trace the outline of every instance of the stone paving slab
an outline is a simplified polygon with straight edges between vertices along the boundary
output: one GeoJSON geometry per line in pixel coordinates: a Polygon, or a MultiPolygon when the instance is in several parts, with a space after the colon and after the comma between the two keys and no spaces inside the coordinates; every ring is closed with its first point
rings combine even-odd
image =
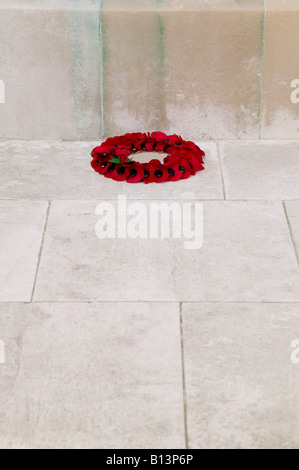
{"type": "MultiPolygon", "coordinates": [[[[116,182],[96,173],[90,166],[91,159],[90,154],[92,149],[100,143],[95,141],[85,142],[48,142],[0,141],[0,199],[19,198],[79,199],[108,198],[117,198],[119,193],[129,198],[142,199],[166,198],[171,199],[223,199],[223,193],[216,144],[212,142],[198,142],[206,154],[205,159],[205,170],[186,180],[161,184],[129,184],[125,182],[116,182]]],[[[145,162],[155,158],[163,159],[167,154],[152,152],[145,152],[135,155],[138,161],[145,162]]]]}
{"type": "Polygon", "coordinates": [[[44,201],[16,200],[18,201],[0,201],[0,301],[30,301],[33,290],[39,255],[47,214],[48,202],[44,201]]]}
{"type": "Polygon", "coordinates": [[[181,362],[179,308],[177,304],[165,303],[61,303],[0,304],[0,335],[5,344],[6,362],[0,365],[1,382],[0,413],[4,425],[0,431],[0,448],[185,448],[183,396],[181,362]]]}
{"type": "Polygon", "coordinates": [[[219,144],[222,161],[226,195],[226,199],[261,199],[265,200],[274,199],[278,200],[299,199],[299,141],[293,141],[284,142],[280,141],[270,141],[238,142],[223,142],[219,144]]]}
{"type": "MultiPolygon", "coordinates": [[[[299,271],[295,253],[283,207],[280,202],[249,202],[203,201],[203,243],[200,249],[186,249],[185,242],[189,240],[182,231],[182,238],[172,238],[171,230],[169,238],[98,238],[95,231],[97,225],[104,217],[94,214],[99,201],[53,201],[39,268],[34,300],[46,301],[87,300],[114,300],[213,301],[299,301],[299,271]]],[[[148,231],[144,236],[149,237],[151,201],[138,201],[147,216],[148,231]]],[[[111,201],[109,208],[113,221],[124,213],[115,201],[111,201]]],[[[127,216],[127,228],[134,217],[127,216]]],[[[196,216],[196,225],[200,227],[201,218],[196,216]]],[[[191,218],[194,227],[195,216],[193,211],[191,218]]],[[[127,200],[127,211],[131,203],[127,200]]]]}
{"type": "Polygon", "coordinates": [[[295,348],[290,347],[293,340],[299,338],[299,304],[271,303],[237,303],[187,303],[183,305],[184,355],[185,378],[187,397],[187,416],[189,447],[193,448],[274,449],[278,448],[299,449],[299,401],[298,397],[299,377],[299,364],[292,362],[291,354],[295,352],[295,348]]]}

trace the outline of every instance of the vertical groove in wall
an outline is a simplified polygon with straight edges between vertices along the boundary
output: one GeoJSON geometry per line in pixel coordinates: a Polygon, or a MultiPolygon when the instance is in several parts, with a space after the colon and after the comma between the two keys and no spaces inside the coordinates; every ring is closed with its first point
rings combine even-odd
{"type": "Polygon", "coordinates": [[[104,0],[100,0],[99,9],[99,30],[100,52],[100,72],[99,70],[100,76],[100,127],[100,137],[102,140],[105,136],[104,113],[104,45],[103,22],[103,8],[104,0]]]}
{"type": "Polygon", "coordinates": [[[69,34],[71,61],[71,87],[72,107],[71,111],[74,124],[75,135],[73,138],[79,140],[89,138],[98,138],[101,132],[98,120],[95,124],[93,117],[94,112],[98,113],[99,91],[99,85],[100,53],[98,46],[99,42],[99,12],[101,0],[97,0],[95,4],[91,7],[81,8],[81,3],[77,0],[67,9],[69,29],[69,34]]]}
{"type": "Polygon", "coordinates": [[[266,0],[263,0],[263,12],[261,24],[261,38],[262,36],[261,45],[261,50],[260,67],[259,72],[260,76],[259,85],[259,113],[258,117],[259,133],[259,139],[262,139],[263,133],[263,118],[264,114],[263,107],[263,76],[264,56],[265,34],[266,11],[266,0]]]}
{"type": "Polygon", "coordinates": [[[79,14],[77,10],[71,8],[69,11],[69,29],[71,49],[71,55],[72,59],[71,64],[71,76],[72,80],[71,85],[72,89],[71,91],[73,99],[73,106],[72,110],[73,116],[75,123],[76,135],[76,139],[80,140],[81,136],[80,121],[80,109],[81,105],[80,101],[81,91],[81,85],[80,74],[82,63],[81,56],[82,58],[82,47],[80,43],[79,37],[80,25],[80,18],[79,14]]]}
{"type": "Polygon", "coordinates": [[[157,95],[156,93],[157,105],[156,107],[157,113],[153,123],[155,127],[155,130],[161,130],[161,124],[165,125],[166,121],[166,108],[165,95],[164,84],[165,76],[164,72],[165,64],[165,28],[162,16],[159,10],[159,4],[163,3],[163,0],[156,0],[157,4],[156,19],[156,33],[157,41],[156,76],[156,85],[157,95]]]}

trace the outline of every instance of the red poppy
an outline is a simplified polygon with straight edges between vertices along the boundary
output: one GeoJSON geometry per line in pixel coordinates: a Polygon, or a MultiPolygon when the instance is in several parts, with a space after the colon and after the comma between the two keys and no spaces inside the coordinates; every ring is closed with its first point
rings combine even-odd
{"type": "Polygon", "coordinates": [[[128,150],[119,148],[116,148],[114,151],[115,156],[119,157],[124,156],[122,157],[126,157],[127,160],[130,155],[130,152],[128,150]]]}
{"type": "Polygon", "coordinates": [[[189,162],[183,159],[180,159],[179,165],[179,169],[182,173],[181,179],[186,179],[190,177],[192,170],[192,169],[189,164],[189,162]]]}
{"type": "Polygon", "coordinates": [[[199,164],[203,163],[202,154],[195,149],[193,149],[188,151],[183,149],[177,149],[172,152],[172,156],[186,159],[190,161],[193,160],[192,163],[196,161],[197,162],[195,166],[199,165],[199,164]]]}
{"type": "Polygon", "coordinates": [[[165,133],[161,132],[152,132],[150,136],[155,140],[157,141],[161,141],[168,138],[168,137],[165,133]]]}
{"type": "Polygon", "coordinates": [[[140,164],[138,163],[136,164],[130,165],[128,166],[129,174],[126,181],[129,183],[136,183],[142,181],[144,174],[143,170],[140,164]]]}
{"type": "Polygon", "coordinates": [[[123,136],[117,136],[115,137],[109,138],[106,140],[106,144],[107,144],[114,147],[114,146],[122,149],[130,150],[132,145],[132,141],[130,138],[123,136]]]}
{"type": "Polygon", "coordinates": [[[112,146],[107,145],[104,143],[99,146],[95,147],[92,151],[91,154],[93,157],[99,155],[105,156],[109,156],[114,149],[112,146]]]}
{"type": "Polygon", "coordinates": [[[196,145],[195,146],[196,151],[197,149],[197,153],[199,153],[201,157],[204,156],[205,156],[205,152],[196,145]]]}
{"type": "Polygon", "coordinates": [[[108,160],[106,159],[102,159],[94,158],[91,163],[91,165],[96,172],[103,175],[104,174],[105,174],[108,168],[108,160]]]}
{"type": "Polygon", "coordinates": [[[154,139],[149,138],[144,144],[145,145],[141,147],[144,148],[145,146],[146,151],[152,152],[154,150],[154,146],[156,142],[154,139]]]}
{"type": "Polygon", "coordinates": [[[175,145],[178,146],[182,145],[184,141],[183,141],[182,137],[174,134],[175,135],[171,135],[167,137],[169,141],[170,146],[171,145],[175,145]]]}
{"type": "Polygon", "coordinates": [[[138,132],[136,133],[129,133],[125,134],[125,137],[131,139],[133,143],[136,140],[141,140],[147,138],[147,134],[145,133],[138,132]]]}
{"type": "Polygon", "coordinates": [[[168,173],[170,182],[171,181],[177,181],[182,178],[182,173],[179,169],[179,160],[177,159],[178,160],[173,160],[167,161],[164,165],[164,166],[168,173]]]}
{"type": "Polygon", "coordinates": [[[147,184],[151,182],[153,182],[154,176],[155,166],[154,166],[149,163],[144,163],[146,164],[142,164],[143,174],[143,180],[145,184],[147,184]]]}
{"type": "Polygon", "coordinates": [[[119,165],[111,163],[108,167],[106,172],[104,176],[107,178],[110,178],[116,181],[124,181],[128,178],[129,174],[129,169],[123,165],[119,165]]]}
{"type": "Polygon", "coordinates": [[[169,159],[165,159],[165,163],[164,165],[167,170],[169,174],[169,179],[172,181],[176,181],[180,179],[187,179],[192,173],[191,174],[192,169],[187,161],[183,159],[177,158],[172,158],[170,157],[169,159]]]}
{"type": "Polygon", "coordinates": [[[204,167],[202,165],[203,161],[201,155],[196,152],[192,151],[188,152],[187,151],[183,151],[180,156],[180,158],[182,158],[187,161],[188,161],[192,169],[191,174],[195,174],[196,172],[204,169],[204,167]]]}
{"type": "Polygon", "coordinates": [[[148,164],[150,174],[147,179],[147,182],[155,182],[157,183],[166,181],[169,177],[167,170],[161,162],[157,159],[152,159],[148,164]]]}
{"type": "Polygon", "coordinates": [[[192,168],[191,174],[195,174],[198,171],[204,170],[204,166],[201,163],[202,160],[199,160],[195,155],[191,153],[191,154],[185,157],[184,159],[189,162],[190,167],[191,165],[191,170],[192,168]]]}

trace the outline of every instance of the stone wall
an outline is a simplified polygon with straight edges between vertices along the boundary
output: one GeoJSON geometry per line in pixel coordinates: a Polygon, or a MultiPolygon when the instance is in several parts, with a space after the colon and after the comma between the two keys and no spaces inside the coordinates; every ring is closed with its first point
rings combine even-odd
{"type": "Polygon", "coordinates": [[[298,60],[299,42],[299,2],[294,0],[27,0],[0,0],[0,138],[85,140],[132,131],[162,130],[168,133],[178,133],[192,139],[297,139],[299,135],[299,76],[298,60]]]}

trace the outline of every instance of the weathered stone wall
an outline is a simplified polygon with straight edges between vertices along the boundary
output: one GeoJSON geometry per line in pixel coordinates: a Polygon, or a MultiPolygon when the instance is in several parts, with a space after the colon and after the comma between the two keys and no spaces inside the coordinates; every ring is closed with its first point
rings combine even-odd
{"type": "Polygon", "coordinates": [[[299,105],[296,90],[299,86],[298,54],[299,48],[299,3],[295,0],[25,0],[0,0],[0,138],[85,140],[137,130],[160,130],[179,133],[191,139],[241,139],[274,138],[297,139],[299,135],[299,105]]]}

